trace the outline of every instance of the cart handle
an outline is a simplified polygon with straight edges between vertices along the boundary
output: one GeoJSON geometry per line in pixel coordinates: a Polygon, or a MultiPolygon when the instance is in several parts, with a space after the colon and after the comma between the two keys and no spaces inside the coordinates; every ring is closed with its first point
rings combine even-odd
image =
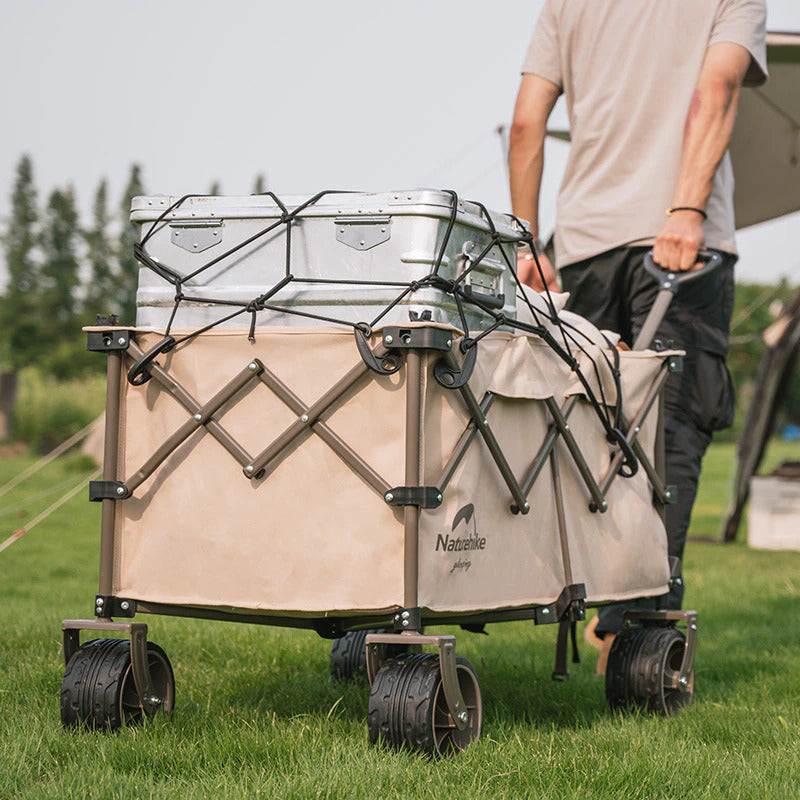
{"type": "Polygon", "coordinates": [[[717,269],[723,262],[722,256],[716,251],[703,249],[697,252],[697,262],[701,262],[705,265],[698,269],[689,271],[673,271],[667,270],[655,264],[652,250],[648,251],[644,258],[643,264],[646,271],[650,273],[659,283],[661,290],[667,290],[673,293],[677,292],[680,285],[692,281],[717,269]]]}

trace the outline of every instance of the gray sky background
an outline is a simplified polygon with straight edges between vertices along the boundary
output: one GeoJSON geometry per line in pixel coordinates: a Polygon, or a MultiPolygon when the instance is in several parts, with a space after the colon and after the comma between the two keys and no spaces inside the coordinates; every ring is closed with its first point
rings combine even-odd
{"type": "MultiPolygon", "coordinates": [[[[426,186],[452,189],[502,211],[510,206],[498,126],[509,122],[519,78],[519,68],[542,0],[405,0],[401,3],[349,0],[278,3],[271,0],[71,0],[1,0],[0,59],[3,123],[0,127],[0,219],[8,216],[15,164],[23,152],[31,154],[42,205],[51,189],[72,184],[86,219],[98,181],[108,178],[112,204],[116,207],[132,161],[141,164],[148,194],[205,193],[216,179],[226,194],[249,194],[256,174],[262,171],[277,194],[311,194],[326,187],[375,191],[426,186]]],[[[767,281],[786,275],[795,283],[800,276],[800,256],[794,243],[800,230],[800,214],[741,232],[739,279],[767,281]]],[[[768,0],[770,30],[800,30],[799,0],[768,0]]],[[[548,150],[545,192],[553,202],[566,146],[555,142],[548,150]]]]}

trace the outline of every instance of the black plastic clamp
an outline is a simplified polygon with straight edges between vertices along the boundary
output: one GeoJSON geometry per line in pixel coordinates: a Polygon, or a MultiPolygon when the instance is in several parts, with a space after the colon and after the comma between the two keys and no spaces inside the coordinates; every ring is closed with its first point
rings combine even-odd
{"type": "Polygon", "coordinates": [[[452,345],[453,333],[446,329],[425,326],[417,327],[387,326],[382,330],[383,346],[400,349],[426,349],[444,351],[449,351],[452,345]]]}
{"type": "Polygon", "coordinates": [[[339,638],[344,635],[345,631],[341,618],[325,617],[313,621],[313,628],[318,635],[324,639],[334,639],[339,638]]]}
{"type": "Polygon", "coordinates": [[[134,386],[141,386],[151,379],[150,365],[158,355],[170,352],[176,346],[176,340],[171,335],[167,335],[149,350],[140,357],[132,366],[128,372],[127,379],[134,386]]]}
{"type": "Polygon", "coordinates": [[[434,376],[437,382],[444,388],[453,390],[460,388],[467,384],[474,370],[477,354],[477,343],[465,337],[458,347],[465,356],[464,361],[460,369],[451,365],[454,360],[451,356],[448,364],[448,357],[441,357],[434,365],[434,376]]]}
{"type": "Polygon", "coordinates": [[[354,327],[354,334],[357,348],[362,359],[370,370],[381,375],[390,375],[399,371],[402,361],[399,351],[394,347],[382,356],[377,356],[369,346],[368,336],[371,335],[371,329],[365,323],[354,327]]]}
{"type": "MultiPolygon", "coordinates": [[[[577,621],[584,620],[586,615],[586,593],[584,584],[572,584],[565,587],[555,602],[549,607],[543,607],[542,612],[548,622],[559,622],[559,627],[557,639],[555,664],[552,676],[553,681],[565,681],[569,679],[569,674],[567,666],[567,658],[568,638],[572,640],[572,663],[581,663],[577,644],[576,625],[577,621]],[[547,614],[543,613],[548,610],[547,614]]],[[[538,616],[535,621],[539,623],[538,616]]]]}
{"type": "Polygon", "coordinates": [[[672,355],[668,357],[667,363],[667,367],[670,373],[682,373],[683,369],[684,357],[680,355],[672,355]]]}
{"type": "Polygon", "coordinates": [[[136,613],[136,602],[133,600],[111,596],[104,596],[97,594],[95,601],[95,616],[103,618],[120,617],[134,617],[136,613]]]}
{"type": "Polygon", "coordinates": [[[586,611],[586,589],[583,583],[569,585],[564,588],[555,602],[549,605],[537,607],[535,611],[535,624],[548,624],[560,622],[565,619],[572,621],[577,621],[585,619],[586,611]]]}
{"type": "Polygon", "coordinates": [[[383,499],[390,505],[395,506],[416,506],[427,509],[437,508],[441,505],[443,498],[441,490],[434,486],[430,487],[426,486],[414,486],[410,487],[395,487],[386,492],[383,499]]]}
{"type": "Polygon", "coordinates": [[[667,504],[676,504],[678,499],[678,487],[675,485],[666,485],[664,492],[664,502],[667,504]]]}
{"type": "Polygon", "coordinates": [[[612,429],[613,437],[613,441],[618,445],[623,456],[623,462],[619,470],[619,474],[624,478],[632,478],[638,471],[639,463],[631,445],[625,435],[620,429],[616,427],[612,429]]]}
{"type": "Polygon", "coordinates": [[[90,502],[99,502],[103,500],[119,500],[124,499],[130,495],[124,483],[116,481],[89,481],[89,498],[90,502]]]}
{"type": "Polygon", "coordinates": [[[670,575],[668,584],[670,589],[681,587],[683,585],[682,570],[682,559],[676,556],[671,556],[668,558],[670,569],[670,575]]]}
{"type": "Polygon", "coordinates": [[[421,610],[418,606],[411,608],[407,608],[394,614],[393,624],[395,632],[412,631],[422,631],[421,614],[421,610]]]}
{"type": "Polygon", "coordinates": [[[116,329],[117,330],[97,331],[87,331],[87,350],[91,352],[106,352],[123,351],[127,350],[131,338],[131,334],[130,330],[116,329]]]}

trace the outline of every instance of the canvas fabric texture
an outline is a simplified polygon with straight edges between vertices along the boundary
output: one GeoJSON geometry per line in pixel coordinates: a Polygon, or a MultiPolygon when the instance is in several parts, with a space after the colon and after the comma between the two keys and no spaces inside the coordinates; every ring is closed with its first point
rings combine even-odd
{"type": "MultiPolygon", "coordinates": [[[[566,96],[571,138],[570,153],[558,200],[555,246],[558,268],[620,246],[653,239],[663,225],[678,176],[686,116],[707,47],[720,42],[732,42],[748,49],[752,59],[744,84],[757,87],[766,81],[765,0],[663,0],[643,3],[639,0],[546,0],[523,63],[522,72],[537,74],[558,86],[566,96]]],[[[727,152],[715,174],[704,227],[706,247],[734,254],[733,172],[727,152]]]]}
{"type": "MultiPolygon", "coordinates": [[[[311,431],[271,463],[263,479],[247,480],[240,465],[202,427],[177,449],[131,497],[116,503],[114,595],[150,602],[302,615],[393,610],[403,606],[404,510],[391,507],[311,431]]],[[[511,514],[512,499],[480,436],[476,436],[446,490],[440,508],[420,511],[419,604],[434,612],[470,612],[553,603],[567,581],[557,524],[550,466],[545,467],[530,494],[530,514],[511,514]]],[[[666,536],[643,469],[632,480],[617,478],[608,496],[609,512],[600,515],[589,512],[589,495],[562,441],[557,446],[566,510],[573,583],[585,582],[590,603],[664,593],[668,579],[666,536]]],[[[257,356],[305,403],[310,405],[361,361],[351,334],[338,328],[261,330],[252,344],[244,331],[213,330],[183,344],[157,361],[200,403],[205,402],[257,356]]],[[[499,395],[487,418],[517,477],[523,476],[545,437],[550,420],[541,399],[552,395],[561,403],[579,389],[569,368],[536,337],[496,332],[482,339],[471,385],[479,400],[487,388],[499,395]]],[[[368,372],[322,419],[392,486],[404,485],[406,366],[392,377],[368,372]]],[[[138,469],[165,439],[190,418],[188,412],[153,380],[137,388],[122,378],[118,471],[121,481],[138,469]]],[[[432,378],[434,352],[423,358],[422,484],[435,485],[469,419],[458,392],[445,390],[432,378]]],[[[252,455],[256,455],[296,420],[296,415],[260,382],[238,395],[216,415],[222,425],[252,455]]],[[[625,414],[632,417],[668,355],[638,352],[620,354],[625,414]]],[[[581,400],[568,421],[595,476],[601,476],[609,464],[609,447],[601,425],[585,400],[581,400]]],[[[657,424],[653,410],[641,431],[642,446],[652,455],[657,424]]],[[[136,341],[145,352],[159,340],[160,334],[140,332],[136,341]]],[[[616,403],[610,373],[600,360],[600,379],[616,403]]]]}

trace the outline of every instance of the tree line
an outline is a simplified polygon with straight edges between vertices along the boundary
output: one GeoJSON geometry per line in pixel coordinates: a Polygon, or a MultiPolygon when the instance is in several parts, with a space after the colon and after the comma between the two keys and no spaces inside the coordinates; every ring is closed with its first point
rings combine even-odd
{"type": "MultiPolygon", "coordinates": [[[[118,313],[122,324],[135,325],[138,265],[132,250],[140,232],[129,220],[131,198],[146,193],[140,165],[131,165],[122,195],[115,203],[109,197],[107,181],[102,179],[95,190],[89,224],[82,225],[72,187],[52,189],[44,206],[40,207],[31,158],[25,154],[18,160],[11,198],[11,214],[1,240],[9,279],[0,298],[0,415],[10,416],[18,370],[35,365],[45,376],[67,379],[102,370],[104,361],[87,352],[80,328],[95,321],[96,313],[118,313]]],[[[739,415],[749,400],[748,393],[765,347],[760,334],[774,321],[777,308],[790,299],[796,289],[784,282],[778,285],[737,284],[729,367],[740,397],[739,415]]],[[[778,420],[800,423],[800,380],[791,381],[788,401],[778,420]]],[[[257,193],[267,190],[263,175],[256,177],[252,192],[257,193]]],[[[209,195],[222,193],[217,182],[210,187],[209,195]]]]}
{"type": "MultiPolygon", "coordinates": [[[[107,180],[102,179],[95,190],[89,224],[81,224],[74,189],[70,186],[52,190],[41,208],[31,158],[24,154],[17,163],[11,198],[11,211],[2,240],[8,279],[0,300],[0,366],[12,372],[33,364],[57,378],[73,377],[98,366],[98,361],[86,353],[80,327],[95,322],[96,313],[116,313],[124,324],[135,325],[138,264],[133,253],[133,245],[139,236],[139,229],[129,221],[132,197],[146,194],[141,167],[137,164],[131,165],[123,192],[115,205],[109,197],[107,180]]],[[[253,192],[265,192],[265,178],[259,174],[254,183],[253,192]]],[[[215,181],[208,194],[220,194],[220,186],[215,181]]]]}

